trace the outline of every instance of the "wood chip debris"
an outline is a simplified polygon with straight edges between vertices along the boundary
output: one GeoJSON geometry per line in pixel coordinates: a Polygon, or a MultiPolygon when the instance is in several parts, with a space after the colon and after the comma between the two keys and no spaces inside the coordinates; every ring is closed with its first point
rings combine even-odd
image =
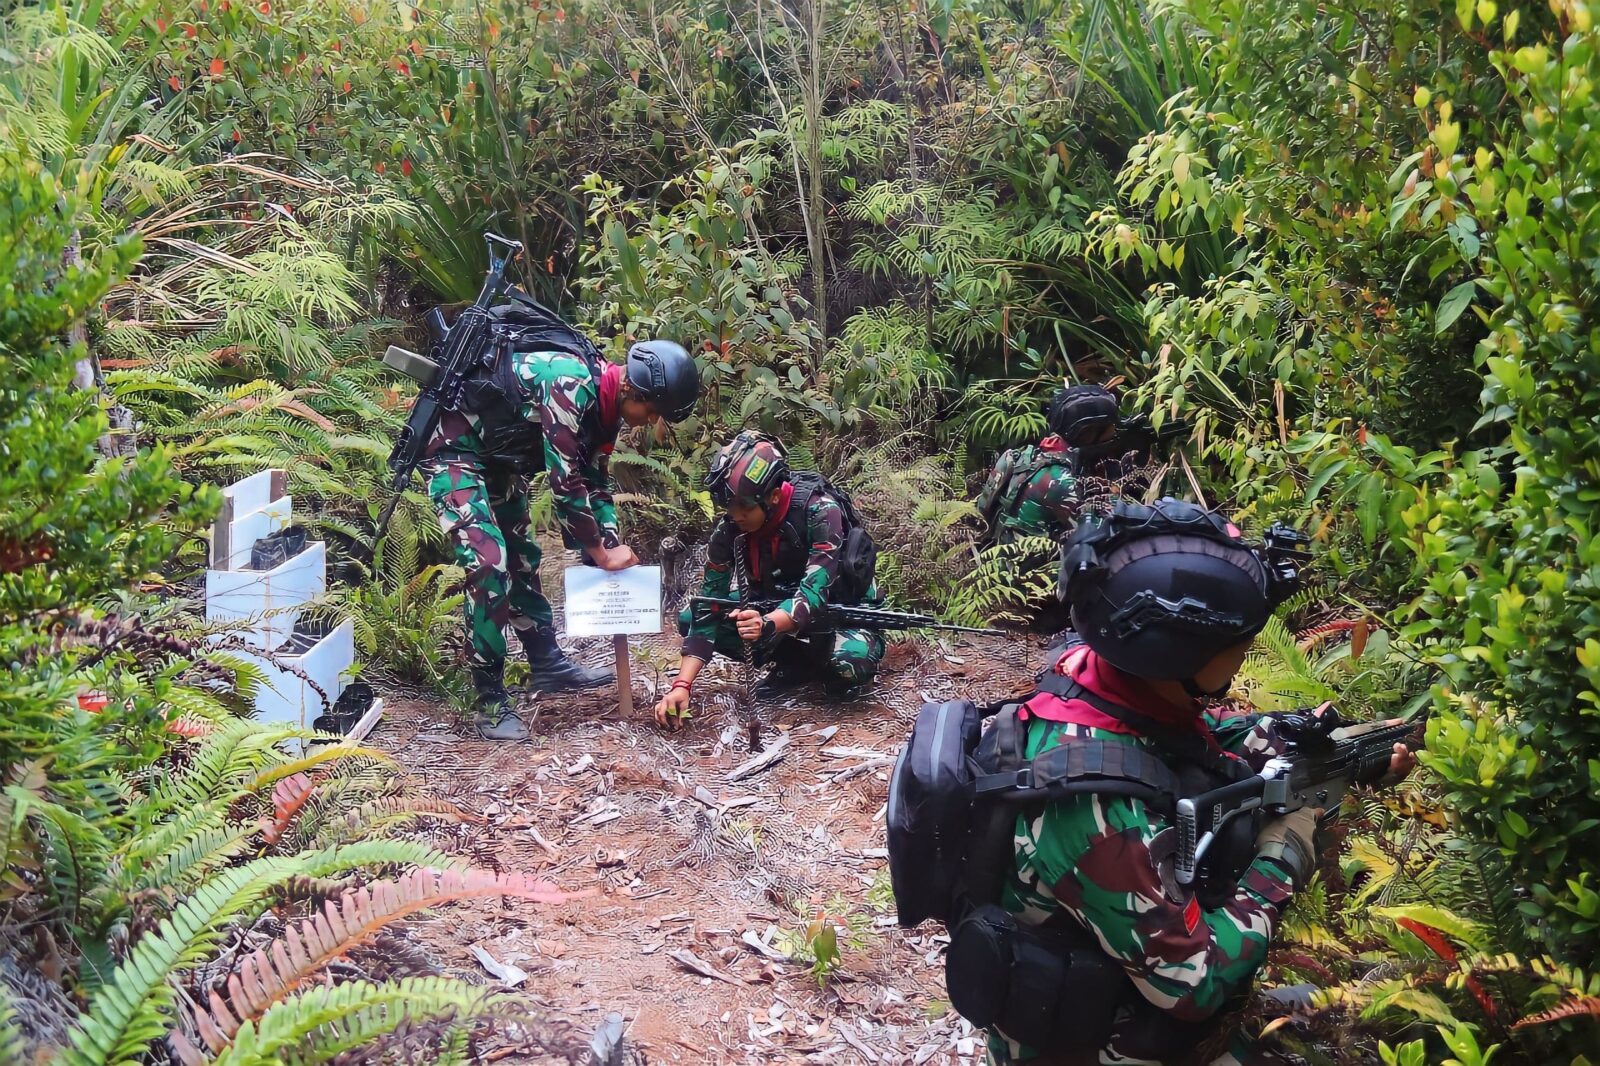
{"type": "Polygon", "coordinates": [[[703,976],[742,986],[746,981],[719,970],[686,949],[674,949],[668,956],[685,968],[703,976]]]}
{"type": "MultiPolygon", "coordinates": [[[[768,940],[757,936],[753,931],[747,930],[742,934],[741,942],[759,954],[774,961],[787,962],[792,961],[791,957],[771,947],[768,940]]],[[[775,930],[769,927],[769,933],[775,930]]]]}
{"type": "Polygon", "coordinates": [[[489,974],[508,987],[513,988],[520,986],[527,980],[528,974],[513,964],[499,961],[478,945],[471,945],[469,950],[489,974]]]}
{"type": "Polygon", "coordinates": [[[729,781],[738,781],[752,776],[769,768],[784,757],[790,741],[790,733],[781,733],[767,747],[765,751],[759,753],[733,769],[729,774],[729,781]]]}
{"type": "Polygon", "coordinates": [[[540,833],[537,828],[531,826],[526,830],[530,837],[551,856],[555,857],[559,856],[559,848],[540,833]]]}

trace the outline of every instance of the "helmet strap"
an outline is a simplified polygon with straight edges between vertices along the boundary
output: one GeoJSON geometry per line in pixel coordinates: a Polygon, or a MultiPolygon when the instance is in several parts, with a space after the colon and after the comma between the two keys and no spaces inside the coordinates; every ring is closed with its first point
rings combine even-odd
{"type": "Polygon", "coordinates": [[[1181,684],[1185,692],[1192,698],[1197,700],[1212,699],[1219,699],[1225,696],[1231,686],[1231,679],[1214,690],[1208,691],[1201,688],[1195,678],[1189,677],[1181,680],[1181,684]]]}

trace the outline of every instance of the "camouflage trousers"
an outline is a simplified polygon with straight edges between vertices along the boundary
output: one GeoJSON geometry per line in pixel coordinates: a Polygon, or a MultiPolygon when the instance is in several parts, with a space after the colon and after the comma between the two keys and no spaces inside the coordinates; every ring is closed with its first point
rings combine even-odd
{"type": "Polygon", "coordinates": [[[468,660],[473,667],[496,669],[503,665],[507,656],[506,625],[522,631],[553,626],[552,606],[541,590],[539,575],[541,549],[531,535],[527,478],[506,467],[459,455],[429,459],[422,466],[429,494],[440,516],[441,528],[454,540],[456,563],[466,571],[464,594],[468,660]]]}
{"type": "MultiPolygon", "coordinates": [[[[752,660],[757,666],[801,664],[812,666],[818,670],[818,677],[829,688],[842,689],[863,684],[874,677],[886,651],[886,644],[880,633],[863,628],[820,632],[801,637],[781,636],[769,646],[759,642],[752,648],[752,660]]],[[[734,624],[726,620],[718,622],[714,639],[715,652],[736,661],[741,661],[746,644],[737,634],[734,624]]],[[[679,615],[678,624],[680,635],[687,635],[693,619],[686,607],[679,615]]]]}

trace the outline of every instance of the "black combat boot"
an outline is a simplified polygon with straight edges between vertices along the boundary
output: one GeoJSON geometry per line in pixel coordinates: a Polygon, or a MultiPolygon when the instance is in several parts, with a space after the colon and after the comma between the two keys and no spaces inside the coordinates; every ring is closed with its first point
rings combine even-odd
{"type": "Polygon", "coordinates": [[[498,741],[521,741],[529,738],[529,732],[514,710],[503,683],[503,668],[473,668],[472,675],[476,696],[473,712],[473,725],[481,739],[498,741]]]}
{"type": "Polygon", "coordinates": [[[819,678],[818,665],[796,639],[785,639],[778,642],[771,655],[772,667],[756,687],[756,695],[763,698],[775,696],[787,692],[819,678]]]}
{"type": "Polygon", "coordinates": [[[585,667],[568,659],[559,647],[553,629],[535,628],[516,631],[525,652],[530,669],[527,685],[529,690],[545,693],[567,690],[593,688],[611,683],[615,676],[611,669],[585,667]]]}

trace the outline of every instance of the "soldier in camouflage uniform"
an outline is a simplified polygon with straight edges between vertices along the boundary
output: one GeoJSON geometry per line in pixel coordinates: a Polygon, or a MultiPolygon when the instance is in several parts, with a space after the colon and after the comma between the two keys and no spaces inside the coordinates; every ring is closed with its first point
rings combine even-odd
{"type": "Polygon", "coordinates": [[[1058,390],[1045,411],[1050,434],[1036,445],[1008,450],[999,457],[978,497],[977,506],[987,522],[987,543],[1004,544],[1029,536],[1058,539],[1072,528],[1078,510],[1079,448],[1113,436],[1119,414],[1115,396],[1104,387],[1082,385],[1058,390]]]}
{"type": "Polygon", "coordinates": [[[790,472],[782,446],[766,436],[746,430],[721,450],[706,481],[716,501],[728,510],[712,531],[700,596],[728,598],[736,576],[747,584],[743,598],[782,600],[779,606],[763,615],[755,610],[736,611],[726,618],[694,618],[686,608],[678,623],[685,638],[677,677],[656,710],[657,723],[676,728],[689,705],[692,685],[703,665],[717,652],[738,660],[749,654],[756,665],[774,665],[760,688],[767,694],[816,678],[833,694],[846,694],[871,681],[886,651],[882,634],[864,629],[831,629],[817,619],[828,603],[855,604],[879,599],[871,571],[874,553],[848,498],[813,472],[790,472]]]}
{"type": "Polygon", "coordinates": [[[529,476],[545,469],[566,542],[605,570],[619,570],[639,561],[632,549],[620,542],[607,462],[622,423],[639,427],[662,417],[676,421],[690,414],[699,389],[695,363],[680,345],[659,341],[633,345],[626,365],[599,363],[562,351],[505,352],[501,358],[510,360],[494,418],[486,401],[474,410],[470,393],[463,409],[443,411],[421,468],[444,531],[454,539],[458,564],[466,571],[465,606],[468,653],[476,693],[475,726],[484,739],[515,740],[528,736],[503,686],[507,624],[515,630],[530,665],[529,688],[542,691],[594,687],[612,680],[612,672],[583,667],[566,658],[556,642],[551,607],[539,584],[540,549],[530,530],[529,476]]]}
{"type": "MultiPolygon", "coordinates": [[[[1017,817],[1014,870],[999,902],[1025,926],[1076,930],[1117,963],[1127,980],[1103,1047],[1075,1051],[1023,1046],[992,1029],[988,1052],[991,1063],[1073,1064],[1210,1062],[1235,1065],[1280,1061],[1236,1034],[1226,1048],[1197,1058],[1196,1046],[1217,1043],[1215,1016],[1240,1002],[1263,963],[1284,906],[1314,868],[1316,811],[1304,809],[1265,823],[1227,870],[1243,870],[1207,890],[1178,883],[1174,875],[1175,829],[1140,800],[1110,793],[1068,796],[1017,817]]],[[[1283,590],[1226,521],[1171,499],[1152,507],[1121,511],[1127,522],[1086,520],[1069,544],[1062,571],[1081,641],[1070,641],[1049,672],[1076,684],[1049,685],[1027,703],[1027,757],[1083,738],[1139,746],[1164,759],[1187,743],[1217,760],[1242,759],[1254,772],[1284,746],[1271,718],[1207,704],[1224,693],[1283,590]]],[[[1389,772],[1395,782],[1415,764],[1405,747],[1397,743],[1389,772]]]]}

